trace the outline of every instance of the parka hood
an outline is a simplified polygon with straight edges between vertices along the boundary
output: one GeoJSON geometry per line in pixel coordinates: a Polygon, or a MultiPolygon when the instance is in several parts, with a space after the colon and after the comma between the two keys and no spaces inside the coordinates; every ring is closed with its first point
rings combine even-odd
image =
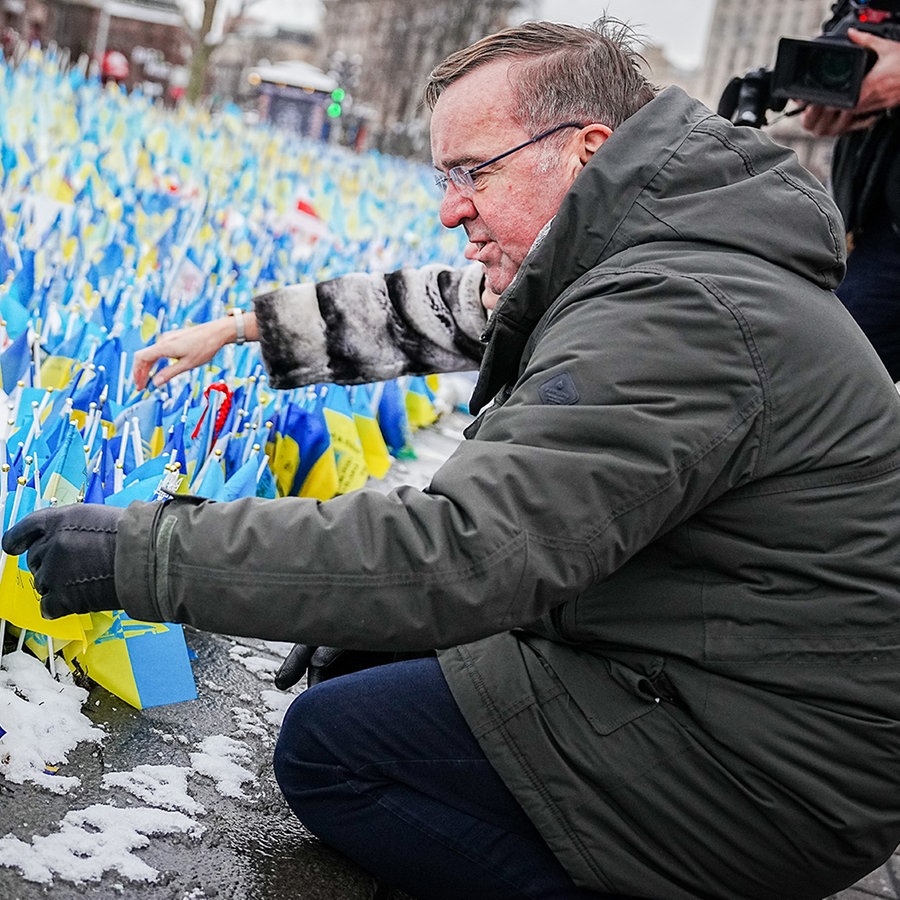
{"type": "Polygon", "coordinates": [[[548,229],[540,236],[496,308],[487,332],[489,343],[471,408],[478,410],[511,378],[532,328],[560,294],[581,275],[604,264],[616,265],[614,257],[627,250],[632,265],[643,258],[659,266],[678,243],[753,255],[832,291],[840,282],[845,272],[845,238],[842,218],[824,187],[800,164],[794,153],[755,129],[734,126],[676,87],[670,87],[621,124],[590,160],[573,185],[548,229]]]}

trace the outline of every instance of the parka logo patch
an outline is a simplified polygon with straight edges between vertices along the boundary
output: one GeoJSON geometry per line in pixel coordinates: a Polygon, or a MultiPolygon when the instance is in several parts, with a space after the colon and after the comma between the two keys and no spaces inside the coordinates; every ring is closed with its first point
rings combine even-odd
{"type": "Polygon", "coordinates": [[[578,391],[572,378],[568,373],[563,373],[553,377],[540,385],[538,392],[543,403],[555,405],[571,405],[577,403],[580,398],[578,391]]]}

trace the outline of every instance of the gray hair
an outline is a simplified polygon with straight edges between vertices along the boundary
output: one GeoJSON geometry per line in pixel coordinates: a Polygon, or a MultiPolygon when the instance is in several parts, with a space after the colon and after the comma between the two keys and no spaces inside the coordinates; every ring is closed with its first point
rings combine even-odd
{"type": "Polygon", "coordinates": [[[642,58],[633,47],[635,39],[630,27],[607,16],[584,28],[543,21],[525,23],[485,37],[468,47],[451,54],[431,72],[424,90],[424,101],[431,110],[443,92],[453,83],[480,66],[499,59],[514,60],[511,78],[517,121],[533,135],[564,121],[598,122],[614,129],[656,95],[656,89],[639,69],[642,58]]]}

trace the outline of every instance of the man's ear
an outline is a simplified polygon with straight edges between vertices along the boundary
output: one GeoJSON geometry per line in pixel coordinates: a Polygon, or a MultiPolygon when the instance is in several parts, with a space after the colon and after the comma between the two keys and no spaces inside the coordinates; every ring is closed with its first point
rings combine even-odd
{"type": "Polygon", "coordinates": [[[581,134],[581,142],[579,147],[580,162],[584,167],[593,155],[612,134],[612,129],[605,125],[598,123],[593,123],[583,128],[581,134]]]}

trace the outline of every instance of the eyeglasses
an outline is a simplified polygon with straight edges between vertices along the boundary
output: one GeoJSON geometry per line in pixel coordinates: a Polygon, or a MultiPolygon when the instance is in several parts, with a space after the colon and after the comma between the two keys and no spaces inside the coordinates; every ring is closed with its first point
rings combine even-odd
{"type": "Polygon", "coordinates": [[[470,168],[456,166],[452,168],[445,174],[438,173],[435,177],[435,183],[442,192],[446,192],[451,181],[462,196],[470,199],[476,195],[476,184],[473,176],[483,169],[526,147],[539,141],[563,129],[570,128],[584,128],[583,124],[575,122],[568,122],[556,126],[484,162],[470,168]]]}

